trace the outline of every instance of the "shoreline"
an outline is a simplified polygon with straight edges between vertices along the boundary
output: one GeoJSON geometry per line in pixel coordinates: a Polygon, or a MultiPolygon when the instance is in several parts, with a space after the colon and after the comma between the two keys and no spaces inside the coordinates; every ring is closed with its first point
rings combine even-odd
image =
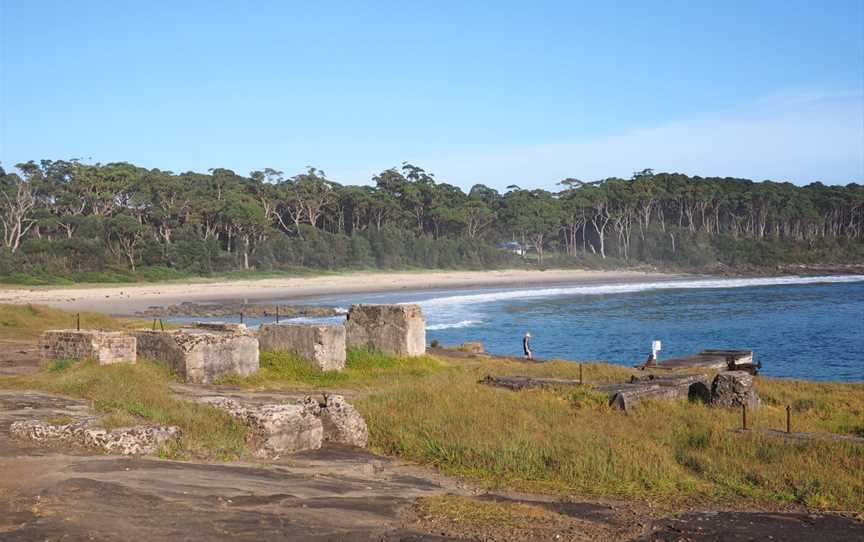
{"type": "Polygon", "coordinates": [[[527,270],[457,271],[401,272],[388,273],[364,272],[328,275],[207,282],[136,284],[64,288],[47,287],[13,288],[0,286],[0,303],[19,304],[40,304],[62,309],[89,311],[128,316],[155,306],[179,305],[184,302],[206,303],[237,302],[253,303],[276,299],[299,300],[326,296],[409,291],[507,287],[524,287],[561,284],[620,283],[642,280],[666,280],[701,276],[679,273],[631,271],[559,270],[527,270]]]}

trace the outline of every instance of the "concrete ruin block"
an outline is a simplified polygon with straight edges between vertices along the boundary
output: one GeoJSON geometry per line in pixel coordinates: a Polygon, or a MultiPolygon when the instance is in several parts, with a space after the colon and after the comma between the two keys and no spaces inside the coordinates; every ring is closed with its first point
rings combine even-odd
{"type": "Polygon", "coordinates": [[[366,447],[369,439],[368,428],[364,419],[352,405],[346,402],[343,396],[337,395],[325,394],[323,403],[310,396],[304,397],[303,404],[307,411],[320,418],[323,424],[323,435],[324,441],[351,446],[366,447]]]}
{"type": "Polygon", "coordinates": [[[234,374],[246,376],[259,370],[259,348],[257,338],[241,324],[225,324],[196,324],[196,327],[173,330],[140,330],[135,332],[138,356],[154,359],[168,364],[189,383],[207,384],[218,378],[234,374]]]}
{"type": "Polygon", "coordinates": [[[320,449],[322,444],[324,431],[321,419],[301,404],[273,404],[253,405],[243,404],[236,400],[221,396],[202,398],[201,401],[226,411],[232,416],[250,427],[262,440],[262,446],[255,454],[264,457],[297,452],[320,449]]]}
{"type": "Polygon", "coordinates": [[[282,350],[292,352],[305,360],[314,368],[321,371],[341,370],[345,368],[346,358],[346,330],[344,325],[297,325],[267,324],[261,326],[258,333],[259,346],[261,350],[268,351],[282,350]]]}
{"type": "Polygon", "coordinates": [[[711,405],[723,407],[741,407],[743,404],[752,409],[758,408],[760,404],[760,400],[756,392],[752,389],[754,377],[746,371],[726,371],[717,374],[712,383],[711,390],[711,405]]]}
{"type": "Polygon", "coordinates": [[[360,304],[351,306],[346,320],[347,346],[351,348],[371,348],[388,354],[413,357],[425,354],[426,344],[426,321],[419,305],[381,305],[360,304]]]}
{"type": "Polygon", "coordinates": [[[136,338],[129,333],[92,330],[51,330],[44,333],[41,340],[41,351],[43,360],[70,359],[94,359],[101,365],[117,363],[135,363],[137,358],[136,353],[136,338]]]}

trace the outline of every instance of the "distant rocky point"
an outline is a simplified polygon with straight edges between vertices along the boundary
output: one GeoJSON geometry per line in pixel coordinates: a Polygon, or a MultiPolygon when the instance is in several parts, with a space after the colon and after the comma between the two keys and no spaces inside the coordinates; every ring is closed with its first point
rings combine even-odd
{"type": "Polygon", "coordinates": [[[240,303],[216,303],[200,304],[192,302],[186,302],[176,305],[164,306],[152,306],[145,310],[138,312],[136,316],[158,317],[208,317],[235,316],[242,313],[245,317],[275,317],[278,311],[279,318],[308,317],[327,317],[345,314],[345,310],[338,307],[317,306],[309,305],[252,305],[240,303]]]}

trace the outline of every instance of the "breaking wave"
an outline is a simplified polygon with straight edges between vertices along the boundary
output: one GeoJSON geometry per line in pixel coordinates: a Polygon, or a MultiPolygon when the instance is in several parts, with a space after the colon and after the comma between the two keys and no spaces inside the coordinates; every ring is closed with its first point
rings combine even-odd
{"type": "MultiPolygon", "coordinates": [[[[846,275],[848,276],[780,277],[725,279],[676,280],[652,282],[639,282],[612,284],[598,284],[531,289],[506,290],[482,293],[448,296],[423,300],[418,303],[426,310],[449,305],[473,305],[500,301],[581,295],[603,295],[657,290],[741,288],[746,287],[827,283],[844,283],[864,281],[864,275],[846,275]]],[[[430,326],[426,329],[434,329],[430,326]]]]}
{"type": "Polygon", "coordinates": [[[463,320],[455,323],[445,323],[429,325],[425,326],[427,330],[435,330],[452,329],[469,327],[477,325],[483,322],[479,320],[463,320]]]}

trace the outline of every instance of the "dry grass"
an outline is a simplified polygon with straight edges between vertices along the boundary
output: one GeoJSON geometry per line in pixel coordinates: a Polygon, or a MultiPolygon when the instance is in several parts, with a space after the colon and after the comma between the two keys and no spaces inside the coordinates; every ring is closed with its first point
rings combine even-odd
{"type": "MultiPolygon", "coordinates": [[[[356,402],[370,428],[372,446],[376,451],[436,466],[446,473],[464,476],[486,486],[569,494],[576,493],[638,498],[670,506],[710,502],[733,506],[801,504],[826,509],[864,512],[864,445],[847,442],[821,441],[796,442],[756,433],[740,434],[729,431],[741,425],[739,411],[710,408],[700,403],[647,403],[627,414],[609,408],[599,396],[586,388],[565,388],[516,392],[476,384],[486,374],[578,378],[578,364],[560,361],[534,365],[485,357],[393,358],[373,352],[353,351],[344,373],[316,373],[286,353],[263,353],[261,373],[245,379],[226,379],[250,387],[346,387],[365,391],[356,402]]],[[[208,406],[186,402],[170,395],[171,374],[159,365],[143,361],[134,366],[60,362],[31,377],[0,378],[0,387],[26,387],[90,399],[108,427],[139,419],[180,426],[185,432],[179,448],[167,452],[176,457],[236,458],[245,454],[246,430],[227,415],[208,406]]],[[[785,427],[785,406],[792,405],[794,430],[862,435],[864,431],[864,384],[818,383],[757,378],[756,385],[764,405],[749,416],[751,426],[778,429],[785,427]]],[[[0,307],[0,333],[33,337],[46,327],[65,327],[70,314],[40,307],[0,307]]],[[[584,380],[599,383],[626,379],[633,371],[618,365],[584,364],[584,380]]],[[[103,316],[93,316],[93,327],[118,328],[129,324],[103,316]]],[[[492,513],[496,511],[463,512],[452,502],[446,504],[451,513],[492,513]]]]}
{"type": "Polygon", "coordinates": [[[40,390],[89,400],[96,412],[104,414],[99,424],[108,429],[142,422],[163,425],[177,425],[183,431],[178,446],[162,451],[166,457],[183,458],[234,459],[246,454],[247,428],[222,411],[210,406],[182,400],[172,396],[169,385],[174,380],[172,374],[161,365],[140,359],[136,365],[118,364],[104,366],[88,361],[71,363],[66,361],[55,362],[40,373],[26,377],[0,377],[0,387],[40,390]]]}
{"type": "MultiPolygon", "coordinates": [[[[45,331],[51,329],[74,329],[77,325],[75,313],[40,305],[20,305],[0,304],[0,340],[33,340],[37,338],[45,331]]],[[[82,329],[94,329],[117,330],[139,328],[148,324],[142,320],[121,319],[98,313],[81,312],[80,316],[82,329]]]]}
{"type": "MultiPolygon", "coordinates": [[[[657,502],[684,504],[696,500],[705,502],[802,504],[822,508],[861,511],[864,507],[864,446],[852,443],[819,441],[797,443],[758,434],[739,434],[728,431],[740,425],[739,412],[712,408],[696,403],[646,403],[630,414],[612,410],[585,392],[572,389],[512,391],[475,384],[481,374],[525,374],[577,378],[576,363],[528,365],[491,361],[481,363],[470,361],[451,370],[404,382],[359,400],[357,405],[369,424],[373,445],[378,451],[433,465],[450,474],[465,476],[487,486],[541,491],[636,497],[657,502]]],[[[854,429],[864,410],[864,385],[796,383],[759,378],[757,384],[769,403],[750,417],[755,426],[781,428],[785,422],[785,407],[778,402],[800,400],[803,407],[819,396],[818,408],[801,412],[795,422],[797,431],[838,431],[841,427],[854,429]]],[[[593,364],[585,366],[585,378],[600,380],[619,377],[627,369],[593,364]]]]}

